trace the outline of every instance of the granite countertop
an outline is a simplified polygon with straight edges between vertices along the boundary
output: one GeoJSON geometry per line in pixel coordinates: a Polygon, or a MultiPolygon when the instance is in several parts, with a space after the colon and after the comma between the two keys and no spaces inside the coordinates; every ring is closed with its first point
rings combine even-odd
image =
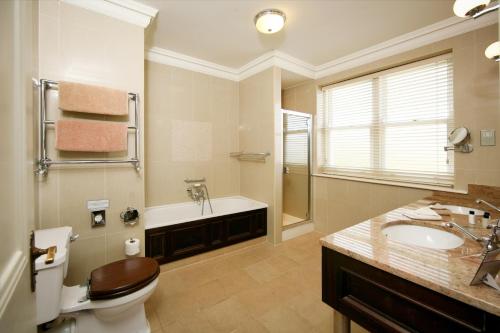
{"type": "MultiPolygon", "coordinates": [[[[419,209],[437,201],[431,197],[394,210],[380,216],[365,221],[346,229],[324,237],[320,240],[321,245],[415,283],[493,314],[500,316],[500,293],[486,285],[469,286],[470,282],[473,278],[481,260],[480,256],[482,249],[481,245],[473,241],[454,229],[445,228],[442,221],[418,221],[412,220],[402,215],[401,209],[419,209]],[[404,244],[389,240],[382,234],[381,229],[386,226],[399,223],[429,226],[452,232],[464,239],[464,244],[456,249],[444,250],[426,248],[404,244]]],[[[483,228],[480,222],[470,230],[478,235],[489,235],[491,231],[483,228]]],[[[458,224],[467,225],[467,216],[451,214],[458,224]]],[[[439,200],[443,203],[453,204],[453,200],[439,200]]],[[[451,216],[444,216],[444,221],[449,220],[451,216]]]]}

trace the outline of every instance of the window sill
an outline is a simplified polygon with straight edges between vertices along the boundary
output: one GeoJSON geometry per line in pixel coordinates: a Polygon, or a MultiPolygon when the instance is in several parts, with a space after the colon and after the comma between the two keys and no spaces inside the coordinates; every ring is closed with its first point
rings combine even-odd
{"type": "Polygon", "coordinates": [[[374,179],[353,177],[347,176],[335,175],[329,174],[315,173],[311,175],[314,177],[327,178],[355,181],[360,182],[377,184],[393,186],[418,189],[438,191],[456,193],[463,194],[467,194],[467,190],[456,189],[445,187],[436,186],[419,184],[415,184],[393,181],[380,180],[374,179]]]}

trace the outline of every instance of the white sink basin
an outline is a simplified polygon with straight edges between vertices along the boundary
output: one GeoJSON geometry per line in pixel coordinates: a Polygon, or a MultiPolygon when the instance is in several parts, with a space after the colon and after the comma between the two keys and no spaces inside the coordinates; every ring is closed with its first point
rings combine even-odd
{"type": "Polygon", "coordinates": [[[452,249],[463,245],[464,241],[459,237],[451,233],[444,231],[438,229],[415,225],[410,225],[404,224],[402,225],[395,225],[386,227],[382,229],[382,232],[388,239],[402,243],[435,249],[452,249]]]}
{"type": "Polygon", "coordinates": [[[441,205],[443,208],[448,209],[451,213],[456,214],[465,215],[469,215],[469,211],[474,211],[475,215],[478,216],[482,216],[484,213],[484,211],[468,207],[465,207],[453,205],[441,205]]]}

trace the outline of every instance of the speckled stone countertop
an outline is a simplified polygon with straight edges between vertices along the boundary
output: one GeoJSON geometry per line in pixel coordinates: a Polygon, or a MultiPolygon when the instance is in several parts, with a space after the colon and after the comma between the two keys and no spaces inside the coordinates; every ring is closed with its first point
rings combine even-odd
{"type": "MultiPolygon", "coordinates": [[[[395,275],[493,314],[500,316],[500,293],[486,285],[469,286],[480,263],[481,245],[473,241],[454,229],[445,228],[442,221],[421,221],[411,220],[401,214],[401,208],[410,209],[416,209],[436,202],[432,197],[427,200],[420,200],[414,203],[397,209],[322,238],[320,242],[324,246],[395,275]],[[421,225],[439,228],[451,232],[464,239],[464,244],[457,248],[449,250],[442,250],[426,248],[399,243],[386,238],[381,231],[386,226],[399,223],[421,225]]],[[[470,230],[478,235],[488,235],[490,231],[482,227],[480,222],[470,230]]],[[[451,214],[455,221],[463,226],[467,226],[467,216],[451,214]]],[[[443,220],[449,220],[451,216],[445,216],[443,220]]]]}

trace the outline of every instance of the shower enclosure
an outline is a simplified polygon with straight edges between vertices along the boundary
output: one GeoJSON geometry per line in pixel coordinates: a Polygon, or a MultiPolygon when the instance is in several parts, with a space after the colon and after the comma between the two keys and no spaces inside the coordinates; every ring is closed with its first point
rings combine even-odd
{"type": "Polygon", "coordinates": [[[282,110],[283,114],[283,214],[282,219],[283,227],[287,227],[310,219],[310,209],[311,205],[310,201],[311,183],[310,175],[311,171],[311,124],[312,118],[310,114],[287,110],[282,110]]]}

